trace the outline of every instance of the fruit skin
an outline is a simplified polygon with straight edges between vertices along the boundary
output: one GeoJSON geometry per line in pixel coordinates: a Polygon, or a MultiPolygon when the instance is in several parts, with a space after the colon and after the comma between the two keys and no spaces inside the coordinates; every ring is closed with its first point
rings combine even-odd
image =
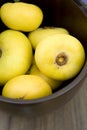
{"type": "Polygon", "coordinates": [[[38,28],[42,22],[43,18],[43,13],[41,9],[37,6],[33,4],[30,4],[22,2],[16,2],[14,3],[6,3],[1,6],[1,18],[4,24],[8,27],[15,30],[18,30],[27,32],[32,31],[38,28]]]}
{"type": "Polygon", "coordinates": [[[10,98],[23,99],[35,99],[40,98],[51,95],[52,93],[51,87],[41,78],[39,76],[31,75],[22,75],[18,76],[8,81],[3,88],[2,92],[2,96],[10,98]]]}
{"type": "Polygon", "coordinates": [[[49,77],[50,77],[57,80],[67,80],[71,78],[72,78],[77,75],[77,74],[81,69],[84,63],[85,59],[85,52],[83,47],[80,41],[74,37],[70,35],[62,34],[56,34],[52,36],[51,36],[40,42],[35,51],[35,58],[36,64],[40,70],[42,72],[49,77]]]}
{"type": "Polygon", "coordinates": [[[50,78],[45,75],[39,70],[35,64],[34,63],[31,67],[29,72],[28,73],[32,75],[36,75],[41,77],[42,78],[51,86],[52,90],[56,89],[56,88],[60,87],[60,86],[62,83],[62,81],[55,80],[51,78],[50,78]]]}
{"type": "Polygon", "coordinates": [[[18,31],[10,30],[7,30],[3,31],[0,35],[0,85],[4,84],[10,79],[18,75],[24,74],[28,70],[31,65],[33,55],[32,50],[31,44],[28,38],[22,33],[18,31]]]}
{"type": "Polygon", "coordinates": [[[64,28],[56,27],[45,27],[41,28],[41,27],[29,33],[28,37],[31,42],[33,49],[37,49],[36,48],[40,41],[44,40],[45,38],[54,34],[58,34],[57,33],[59,34],[64,33],[65,34],[69,34],[68,30],[64,28]]]}

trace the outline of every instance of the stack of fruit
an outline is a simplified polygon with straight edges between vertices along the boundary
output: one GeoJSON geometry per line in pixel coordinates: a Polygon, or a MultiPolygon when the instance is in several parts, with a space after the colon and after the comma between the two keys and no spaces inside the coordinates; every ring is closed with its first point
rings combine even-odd
{"type": "Polygon", "coordinates": [[[35,99],[40,98],[51,95],[53,91],[54,90],[60,86],[63,82],[72,78],[78,74],[83,66],[85,59],[85,53],[84,48],[81,43],[78,39],[70,35],[67,29],[58,27],[40,27],[43,21],[44,15],[43,11],[37,6],[36,5],[22,2],[16,2],[12,3],[6,3],[1,6],[0,13],[1,20],[5,26],[7,26],[8,29],[1,32],[0,35],[0,84],[3,88],[2,89],[2,96],[9,97],[7,98],[26,99],[35,99]],[[27,32],[27,35],[25,35],[25,32],[27,32]]]}

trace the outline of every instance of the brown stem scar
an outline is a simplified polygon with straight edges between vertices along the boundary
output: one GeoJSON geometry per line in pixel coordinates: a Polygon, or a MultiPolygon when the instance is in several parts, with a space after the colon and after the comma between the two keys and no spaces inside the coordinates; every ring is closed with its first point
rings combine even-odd
{"type": "Polygon", "coordinates": [[[68,56],[63,52],[59,53],[56,57],[55,62],[58,66],[62,66],[66,64],[68,60],[68,56]]]}

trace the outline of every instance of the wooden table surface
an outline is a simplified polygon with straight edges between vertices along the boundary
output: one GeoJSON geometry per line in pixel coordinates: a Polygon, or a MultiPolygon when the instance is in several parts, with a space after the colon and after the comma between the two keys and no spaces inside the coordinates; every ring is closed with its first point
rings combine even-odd
{"type": "Polygon", "coordinates": [[[73,99],[60,109],[55,111],[56,112],[50,113],[49,114],[39,117],[33,118],[14,116],[8,114],[0,110],[0,130],[87,130],[87,78],[86,78],[84,83],[83,86],[74,97],[73,99]]]}

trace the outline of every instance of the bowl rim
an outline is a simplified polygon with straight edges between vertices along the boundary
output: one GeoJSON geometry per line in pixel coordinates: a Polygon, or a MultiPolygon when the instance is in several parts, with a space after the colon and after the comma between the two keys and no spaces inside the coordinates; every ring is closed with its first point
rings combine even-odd
{"type": "Polygon", "coordinates": [[[64,85],[66,86],[61,89],[55,92],[49,96],[37,99],[28,100],[18,99],[13,99],[5,97],[4,97],[0,95],[0,102],[3,102],[9,104],[13,104],[24,105],[37,104],[49,101],[54,99],[66,93],[75,87],[76,87],[77,84],[86,76],[87,72],[87,61],[79,73],[75,78],[73,81],[71,81],[68,85],[64,85]]]}

